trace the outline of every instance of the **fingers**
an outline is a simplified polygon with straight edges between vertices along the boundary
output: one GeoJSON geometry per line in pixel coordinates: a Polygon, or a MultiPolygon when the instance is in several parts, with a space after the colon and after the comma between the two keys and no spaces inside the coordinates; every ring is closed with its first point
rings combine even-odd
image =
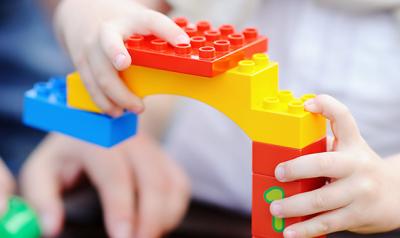
{"type": "Polygon", "coordinates": [[[90,179],[98,191],[104,212],[104,216],[106,227],[110,237],[117,238],[127,238],[134,237],[134,214],[135,210],[134,193],[133,195],[134,188],[133,179],[125,160],[120,153],[114,151],[114,149],[110,151],[93,146],[92,149],[88,150],[85,159],[85,169],[90,179]]]}
{"type": "Polygon", "coordinates": [[[112,101],[121,108],[123,108],[133,112],[138,113],[142,112],[144,108],[143,104],[140,98],[131,93],[123,82],[120,78],[117,71],[113,67],[109,61],[104,53],[96,46],[92,46],[88,54],[88,63],[94,78],[98,85],[101,91],[112,101]]]}
{"type": "Polygon", "coordinates": [[[168,159],[166,167],[167,175],[170,179],[171,186],[170,187],[169,195],[166,200],[165,207],[166,205],[166,211],[163,217],[164,225],[166,232],[173,230],[179,224],[181,220],[184,216],[187,210],[191,194],[190,191],[190,186],[188,177],[184,174],[182,170],[174,160],[167,158],[168,159]]]}
{"type": "Polygon", "coordinates": [[[20,177],[22,193],[29,202],[37,211],[40,216],[43,232],[46,237],[54,237],[58,235],[62,228],[64,212],[62,203],[61,192],[62,188],[59,179],[57,168],[52,164],[48,163],[48,154],[37,151],[26,163],[23,168],[20,177]]]}
{"type": "Polygon", "coordinates": [[[142,238],[158,238],[164,233],[175,227],[180,221],[187,207],[189,198],[189,192],[187,180],[180,170],[168,160],[162,151],[152,142],[140,135],[132,141],[136,144],[128,151],[133,170],[136,176],[138,190],[139,208],[137,233],[137,237],[142,238]]]}
{"type": "Polygon", "coordinates": [[[281,218],[296,217],[300,217],[318,213],[332,210],[343,207],[349,205],[352,201],[352,190],[347,188],[349,186],[344,185],[342,180],[338,180],[338,181],[325,186],[319,189],[312,191],[295,195],[281,200],[274,201],[271,205],[270,209],[272,215],[281,218]],[[336,196],[332,196],[333,193],[336,196]]]}
{"type": "Polygon", "coordinates": [[[325,95],[320,95],[315,98],[309,100],[305,102],[305,108],[309,111],[315,113],[320,113],[328,119],[331,123],[332,130],[339,143],[343,143],[345,145],[351,145],[355,143],[360,142],[361,138],[358,128],[354,119],[347,107],[332,97],[325,95]]]}
{"type": "Polygon", "coordinates": [[[286,182],[309,178],[325,177],[336,178],[341,178],[351,174],[354,169],[354,160],[348,158],[343,154],[339,152],[326,152],[324,153],[312,154],[299,157],[295,159],[282,163],[278,165],[275,171],[275,176],[278,180],[282,182],[286,182]]]}
{"type": "Polygon", "coordinates": [[[85,60],[85,62],[78,66],[78,71],[79,71],[81,75],[86,88],[91,96],[96,105],[105,113],[110,115],[114,117],[118,117],[122,114],[123,110],[112,102],[105,94],[100,88],[91,71],[87,62],[85,60]]]}
{"type": "Polygon", "coordinates": [[[173,45],[186,44],[190,43],[190,39],[183,29],[178,26],[175,22],[163,14],[152,10],[146,10],[145,15],[146,13],[146,20],[147,26],[150,32],[160,38],[165,40],[173,45]]]}
{"type": "Polygon", "coordinates": [[[298,223],[288,227],[284,231],[284,237],[289,238],[303,238],[316,237],[327,234],[333,233],[338,231],[347,230],[352,226],[353,222],[351,218],[351,212],[346,208],[340,209],[325,213],[316,217],[311,219],[304,222],[298,223]]]}
{"type": "Polygon", "coordinates": [[[110,62],[112,62],[116,70],[121,71],[127,69],[131,64],[131,58],[124,44],[123,37],[122,33],[113,25],[109,24],[105,24],[102,28],[100,35],[100,41],[101,46],[110,62]]]}
{"type": "Polygon", "coordinates": [[[0,217],[7,209],[8,204],[8,200],[10,196],[14,191],[15,187],[15,183],[13,179],[13,177],[9,171],[8,171],[6,166],[0,158],[0,217]]]}

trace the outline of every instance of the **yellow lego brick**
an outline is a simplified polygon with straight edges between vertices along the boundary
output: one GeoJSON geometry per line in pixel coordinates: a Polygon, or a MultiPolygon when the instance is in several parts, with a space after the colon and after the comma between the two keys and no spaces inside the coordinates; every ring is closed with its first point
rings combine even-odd
{"type": "MultiPolygon", "coordinates": [[[[255,54],[251,60],[242,60],[237,67],[217,76],[210,78],[166,71],[139,66],[132,66],[127,70],[121,73],[121,77],[132,92],[141,97],[157,94],[169,94],[189,97],[203,102],[222,112],[231,119],[254,141],[289,147],[296,148],[302,148],[326,136],[326,125],[325,120],[322,116],[309,113],[304,111],[303,101],[295,99],[290,91],[278,91],[278,64],[270,62],[265,54],[255,54]]],[[[85,110],[99,112],[99,108],[95,107],[78,76],[68,77],[69,84],[74,88],[68,88],[69,94],[72,98],[68,98],[69,106],[85,110]]]]}
{"type": "Polygon", "coordinates": [[[67,87],[67,102],[68,106],[78,109],[94,112],[101,113],[101,111],[94,102],[87,91],[85,86],[83,82],[80,78],[80,77],[79,73],[75,72],[70,74],[67,77],[66,83],[67,87]]]}

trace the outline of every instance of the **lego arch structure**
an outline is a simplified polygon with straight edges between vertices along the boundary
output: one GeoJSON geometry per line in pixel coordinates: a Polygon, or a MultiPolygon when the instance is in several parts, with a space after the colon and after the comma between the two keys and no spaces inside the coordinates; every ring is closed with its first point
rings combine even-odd
{"type": "MultiPolygon", "coordinates": [[[[220,111],[236,123],[249,137],[253,141],[300,149],[325,136],[325,120],[320,116],[304,111],[303,101],[311,96],[306,94],[300,99],[295,99],[289,90],[278,91],[278,64],[269,60],[266,54],[255,54],[251,60],[244,60],[239,62],[238,66],[224,73],[211,78],[179,73],[140,66],[132,66],[127,70],[120,73],[122,78],[130,90],[140,97],[144,97],[157,94],[166,94],[183,96],[198,100],[220,111]]],[[[88,111],[101,112],[91,99],[77,73],[69,76],[67,81],[68,93],[68,103],[71,107],[88,111]]]]}

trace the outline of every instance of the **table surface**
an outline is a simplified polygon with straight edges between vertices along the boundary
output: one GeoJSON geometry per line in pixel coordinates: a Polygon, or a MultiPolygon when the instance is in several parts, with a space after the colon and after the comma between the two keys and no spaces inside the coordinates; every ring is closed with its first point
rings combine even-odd
{"type": "MultiPolygon", "coordinates": [[[[172,238],[205,238],[224,238],[228,237],[233,238],[249,238],[251,233],[251,221],[249,216],[240,214],[194,201],[190,205],[189,210],[183,222],[179,228],[171,234],[165,237],[172,238]]],[[[84,238],[93,237],[100,238],[107,237],[104,230],[101,218],[101,211],[96,194],[93,190],[88,190],[86,187],[85,190],[81,190],[67,196],[66,201],[67,219],[67,223],[63,233],[59,238],[84,238]]],[[[359,235],[346,232],[330,235],[329,238],[396,238],[400,237],[400,231],[385,234],[367,235],[359,235]]]]}

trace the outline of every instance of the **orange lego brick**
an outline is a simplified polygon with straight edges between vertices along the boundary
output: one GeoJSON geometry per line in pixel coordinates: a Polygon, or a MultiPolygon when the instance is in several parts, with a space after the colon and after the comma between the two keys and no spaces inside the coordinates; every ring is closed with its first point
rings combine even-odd
{"type": "Polygon", "coordinates": [[[256,237],[275,238],[283,238],[283,232],[284,228],[296,223],[309,219],[311,216],[285,219],[274,218],[270,213],[270,205],[272,201],[297,194],[317,189],[321,187],[325,184],[325,178],[309,179],[294,182],[284,183],[277,181],[274,177],[255,174],[253,172],[253,195],[252,202],[253,206],[252,213],[252,235],[256,237]]]}
{"type": "Polygon", "coordinates": [[[294,159],[300,156],[308,154],[324,152],[326,151],[326,136],[324,138],[314,143],[313,143],[302,149],[298,149],[294,148],[279,146],[265,143],[257,142],[253,142],[253,173],[269,176],[274,176],[274,171],[276,167],[279,163],[294,159]]]}
{"type": "Polygon", "coordinates": [[[172,46],[165,41],[152,35],[146,36],[136,34],[131,36],[126,40],[125,44],[132,58],[132,65],[143,66],[182,73],[200,76],[211,77],[228,70],[237,66],[238,62],[246,58],[250,58],[253,54],[266,52],[268,48],[268,41],[266,37],[259,35],[258,30],[254,28],[246,28],[241,32],[237,32],[233,25],[223,25],[217,29],[213,29],[210,23],[206,21],[200,21],[195,25],[191,26],[185,18],[178,18],[174,21],[187,32],[191,39],[191,43],[172,46]]]}

